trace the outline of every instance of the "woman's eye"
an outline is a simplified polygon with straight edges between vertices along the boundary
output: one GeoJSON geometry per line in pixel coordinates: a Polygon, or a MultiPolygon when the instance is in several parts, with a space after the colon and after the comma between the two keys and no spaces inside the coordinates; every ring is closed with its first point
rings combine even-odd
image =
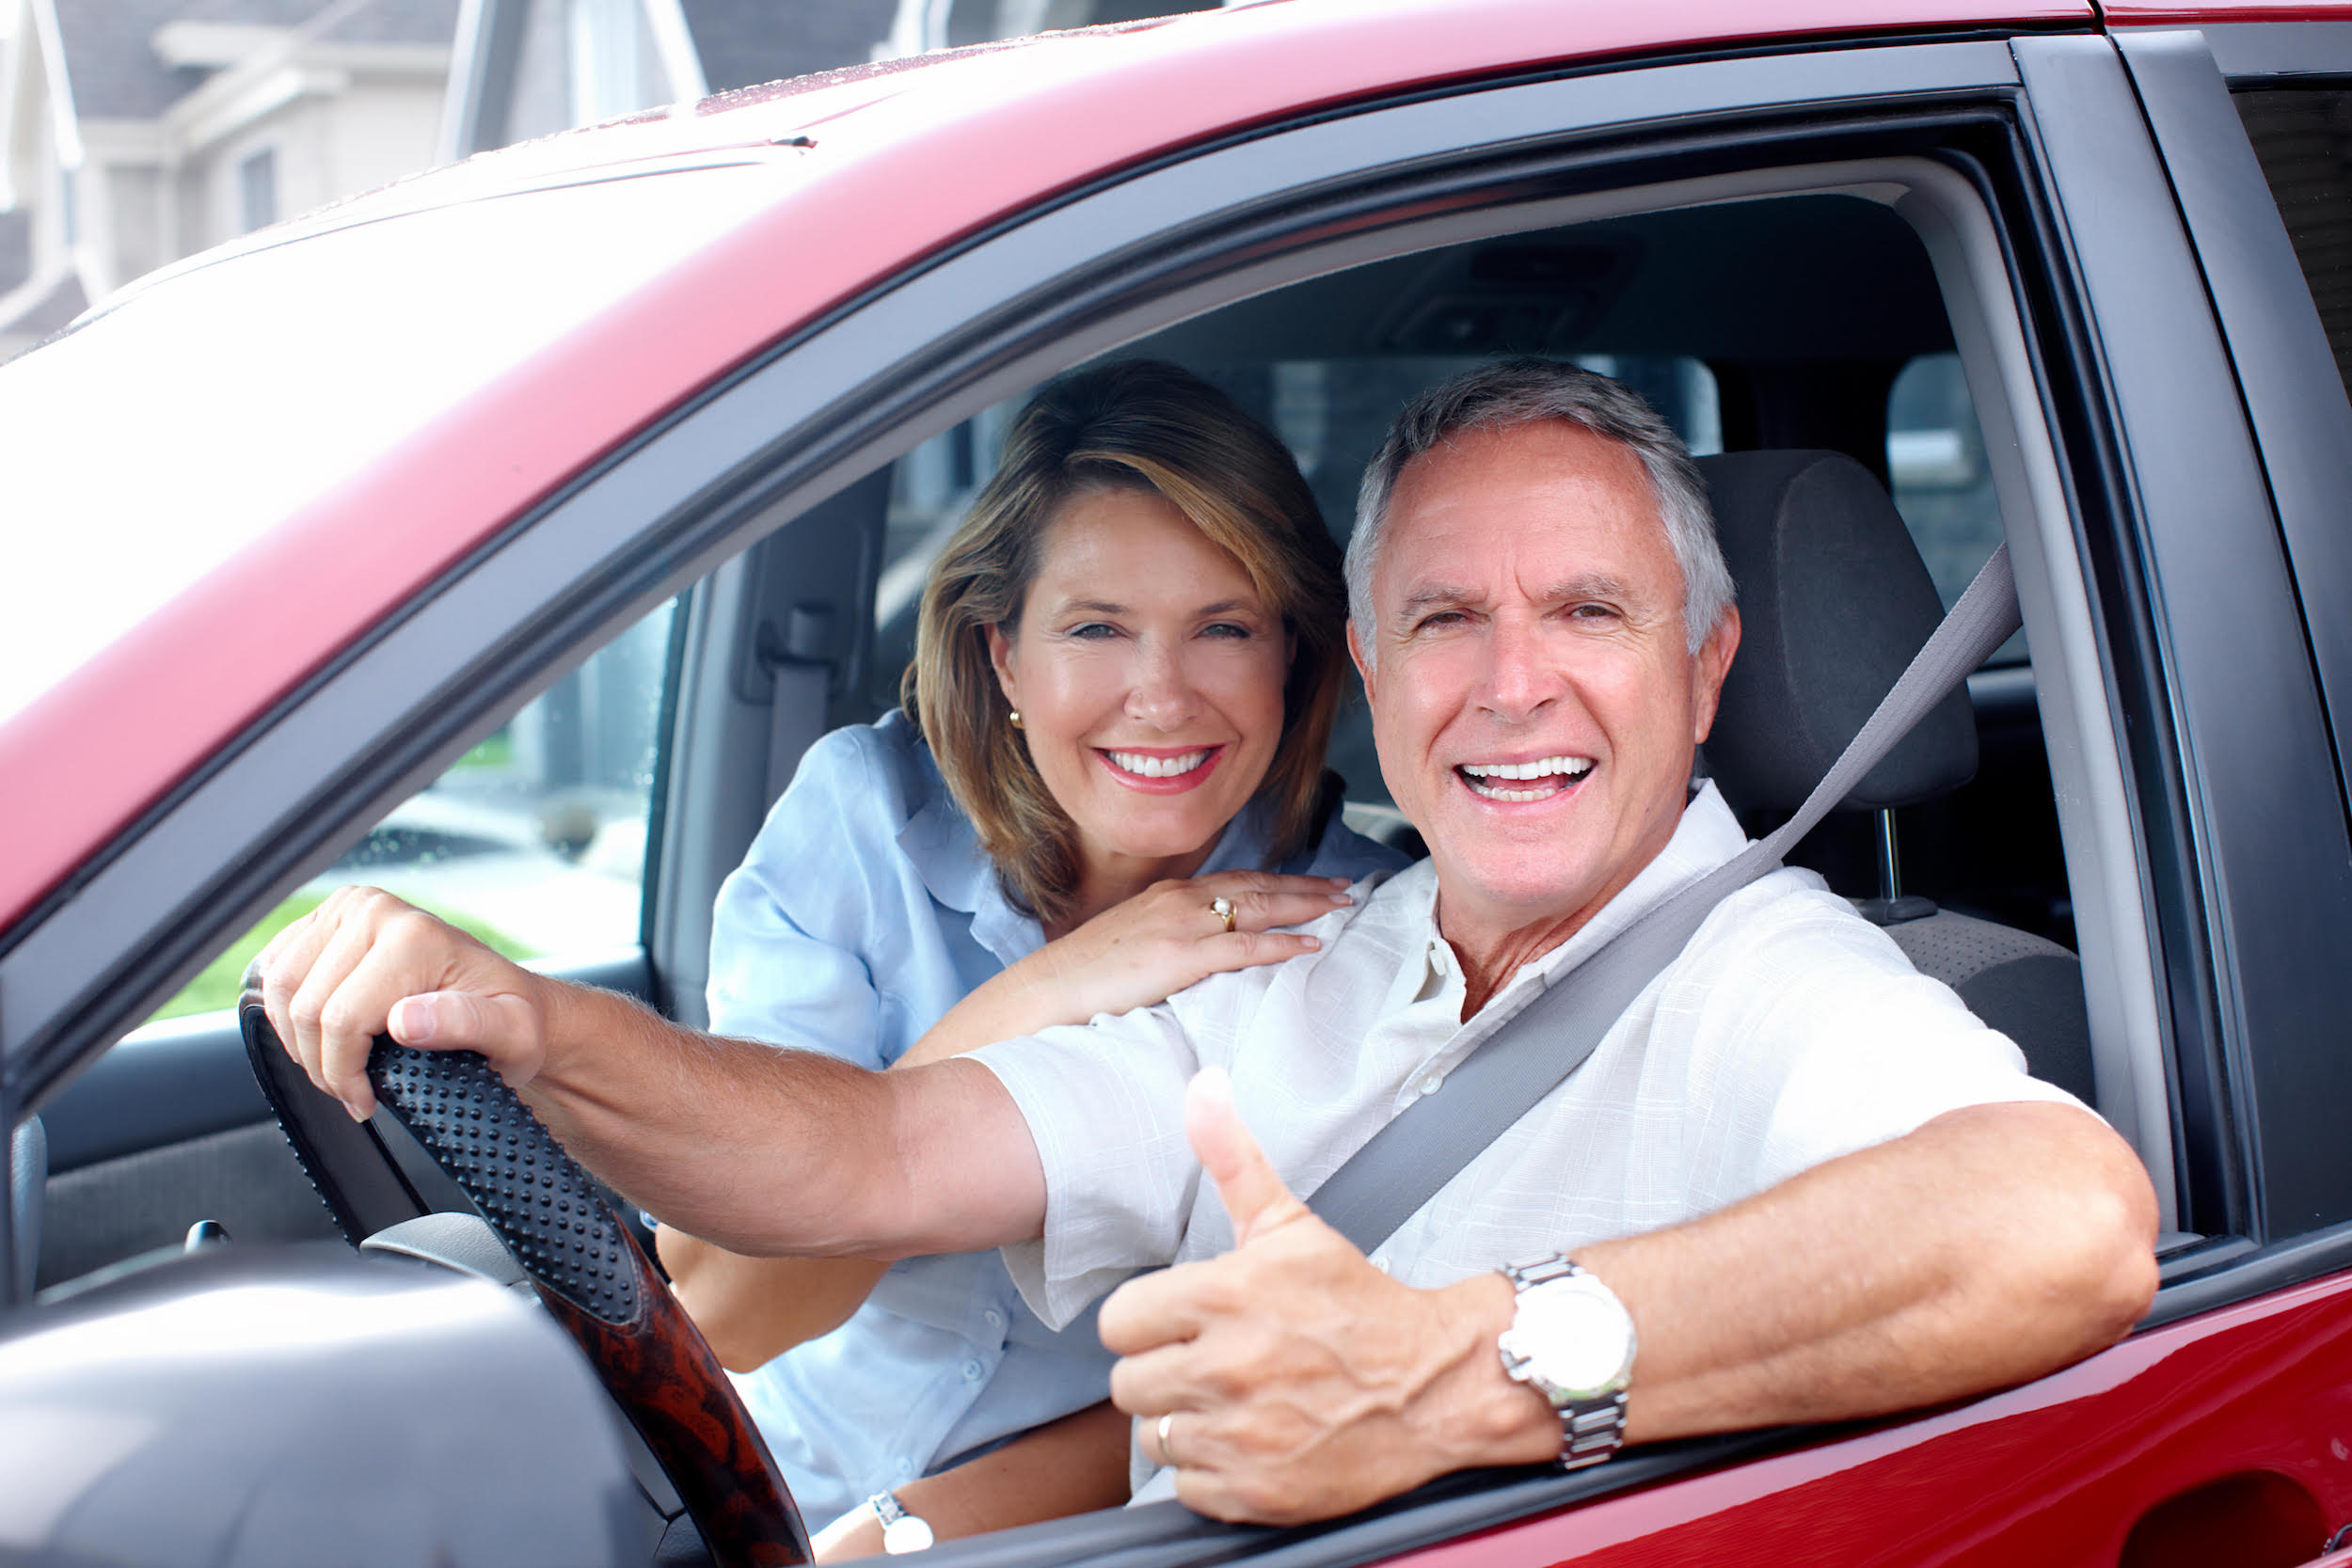
{"type": "Polygon", "coordinates": [[[1103,640],[1117,636],[1117,628],[1103,623],[1085,623],[1070,628],[1066,635],[1077,640],[1103,640]]]}
{"type": "Polygon", "coordinates": [[[1204,627],[1202,635],[1214,638],[1247,640],[1255,634],[1250,627],[1232,623],[1214,623],[1204,627]]]}

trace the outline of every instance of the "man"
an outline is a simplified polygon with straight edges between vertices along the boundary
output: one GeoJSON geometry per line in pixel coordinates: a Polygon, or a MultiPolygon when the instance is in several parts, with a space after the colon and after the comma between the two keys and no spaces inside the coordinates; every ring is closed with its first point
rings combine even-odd
{"type": "Polygon", "coordinates": [[[891,1255],[1001,1246],[1041,1315],[1059,1323],[1116,1285],[1100,1316],[1117,1400],[1183,1500],[1215,1516],[1290,1522],[1334,1515],[1464,1465],[1608,1456],[1617,1442],[1889,1411],[2032,1377],[2112,1341],[2143,1312],[2153,1288],[2153,1197],[2129,1148],[2065,1094],[2026,1077],[2018,1055],[1805,873],[1779,872],[1729,897],[1583,1065],[1366,1259],[1296,1201],[1557,974],[1744,841],[1719,797],[1688,785],[1740,629],[1695,475],[1671,431],[1622,387],[1567,367],[1524,360],[1474,372],[1417,400],[1373,465],[1350,560],[1353,648],[1371,700],[1384,775],[1432,856],[1313,927],[1322,949],[1285,965],[1217,976],[1159,1006],[891,1075],[683,1032],[625,1002],[533,978],[383,895],[342,895],[264,958],[272,1016],[320,1085],[364,1111],[368,1037],[485,1051],[579,1156],[665,1219],[736,1250],[891,1255]],[[1573,1252],[1517,1275],[1502,1264],[1573,1252]]]}

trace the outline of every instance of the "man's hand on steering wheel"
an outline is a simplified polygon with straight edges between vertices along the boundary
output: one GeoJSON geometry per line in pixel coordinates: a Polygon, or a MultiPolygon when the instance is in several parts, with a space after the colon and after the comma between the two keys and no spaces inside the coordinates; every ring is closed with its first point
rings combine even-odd
{"type": "Polygon", "coordinates": [[[278,1036],[317,1087],[340,1101],[355,1119],[364,1120],[376,1107],[366,1069],[374,1036],[389,1033],[397,1043],[425,1049],[469,1049],[484,1054],[510,1087],[526,1085],[545,1066],[553,1000],[548,982],[501,957],[468,934],[377,888],[351,886],[335,890],[319,908],[273,938],[257,960],[265,1010],[278,1036]]]}

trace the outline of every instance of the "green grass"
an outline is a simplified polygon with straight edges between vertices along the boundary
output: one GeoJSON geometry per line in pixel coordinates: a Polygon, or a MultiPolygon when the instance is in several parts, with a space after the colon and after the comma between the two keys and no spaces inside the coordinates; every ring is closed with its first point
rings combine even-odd
{"type": "Polygon", "coordinates": [[[453,765],[453,768],[501,768],[511,765],[513,754],[513,741],[509,732],[502,728],[487,736],[463,755],[453,765]]]}
{"type": "MultiPolygon", "coordinates": [[[[230,1008],[237,1005],[246,968],[278,933],[318,907],[325,895],[304,892],[287,899],[195,976],[180,993],[151,1016],[153,1022],[230,1008]]],[[[421,908],[467,932],[507,958],[520,960],[539,956],[535,950],[510,938],[488,924],[459,911],[410,900],[421,908]]]]}

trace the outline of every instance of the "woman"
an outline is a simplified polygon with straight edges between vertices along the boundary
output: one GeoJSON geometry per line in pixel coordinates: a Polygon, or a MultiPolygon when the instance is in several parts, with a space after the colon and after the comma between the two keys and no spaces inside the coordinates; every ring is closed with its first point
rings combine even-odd
{"type": "MultiPolygon", "coordinates": [[[[1348,882],[1402,860],[1344,828],[1322,764],[1342,678],[1343,598],[1338,553],[1287,451],[1220,392],[1173,365],[1129,362],[1073,373],[1045,387],[1012,424],[1001,465],[931,571],[899,715],[827,736],[813,749],[718,903],[710,993],[712,1031],[824,1050],[878,1069],[932,1060],[1004,1037],[1152,1004],[1213,972],[1279,960],[1312,947],[1313,938],[1277,931],[1346,903],[1348,882]]],[[[881,1547],[880,1511],[904,1506],[944,1538],[1125,1500],[1124,1422],[1104,1402],[1109,1365],[1089,1315],[1056,1336],[1029,1314],[994,1253],[879,1263],[739,1259],[665,1228],[659,1241],[680,1296],[732,1368],[756,1367],[744,1392],[811,1523],[840,1519],[825,1540],[839,1556],[881,1547]]]]}

